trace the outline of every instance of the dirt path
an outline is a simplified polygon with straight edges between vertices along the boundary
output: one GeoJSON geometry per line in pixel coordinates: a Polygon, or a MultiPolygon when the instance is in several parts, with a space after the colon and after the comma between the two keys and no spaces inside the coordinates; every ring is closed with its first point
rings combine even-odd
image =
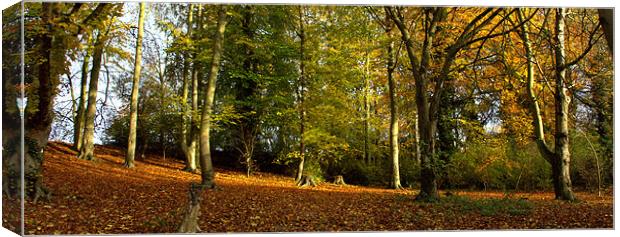
{"type": "MultiPolygon", "coordinates": [[[[298,188],[294,186],[291,178],[261,173],[251,178],[246,178],[240,173],[217,170],[216,181],[221,190],[206,192],[202,205],[202,215],[199,223],[202,230],[208,232],[266,232],[323,231],[356,231],[461,229],[613,228],[613,200],[610,193],[601,198],[589,193],[577,193],[580,203],[566,203],[553,200],[552,193],[516,194],[511,199],[502,201],[503,194],[495,192],[460,192],[440,203],[427,204],[413,202],[413,190],[398,191],[354,186],[345,187],[323,184],[316,188],[298,188]]],[[[122,153],[114,148],[97,147],[96,151],[99,161],[93,162],[78,160],[66,144],[51,143],[47,150],[44,168],[44,182],[54,192],[51,202],[26,203],[26,234],[127,233],[150,233],[175,232],[187,200],[187,192],[190,182],[199,182],[200,176],[181,171],[183,164],[169,159],[151,158],[146,162],[137,161],[135,169],[129,170],[122,168],[122,153]]]]}

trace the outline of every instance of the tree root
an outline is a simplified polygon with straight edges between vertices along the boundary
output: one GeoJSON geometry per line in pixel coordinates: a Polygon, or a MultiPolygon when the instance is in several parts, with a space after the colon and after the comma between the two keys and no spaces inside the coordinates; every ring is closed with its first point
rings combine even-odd
{"type": "Polygon", "coordinates": [[[42,185],[37,185],[35,188],[34,198],[33,199],[33,203],[35,203],[36,204],[40,198],[42,198],[46,201],[48,202],[51,200],[51,196],[52,194],[50,190],[45,187],[41,186],[42,185]]]}
{"type": "Polygon", "coordinates": [[[124,162],[123,165],[123,167],[128,168],[134,168],[135,166],[135,164],[133,163],[124,162]]]}
{"type": "Polygon", "coordinates": [[[205,185],[200,184],[192,183],[189,189],[189,197],[188,206],[185,213],[181,224],[178,229],[178,232],[183,233],[196,233],[201,231],[198,225],[198,222],[200,214],[200,203],[202,200],[202,194],[205,189],[205,185]]]}
{"type": "Polygon", "coordinates": [[[425,192],[421,192],[415,197],[415,201],[432,203],[435,202],[439,201],[439,197],[436,195],[429,195],[429,194],[425,192]]]}
{"type": "Polygon", "coordinates": [[[395,184],[393,181],[390,186],[390,188],[396,190],[400,190],[404,189],[402,185],[399,183],[400,184],[395,184]]]}
{"type": "Polygon", "coordinates": [[[347,185],[344,180],[343,176],[339,175],[337,176],[336,176],[334,181],[333,184],[338,185],[347,185]]]}
{"type": "Polygon", "coordinates": [[[316,187],[317,185],[317,184],[313,176],[307,175],[303,175],[301,179],[298,181],[297,181],[296,185],[300,187],[308,187],[306,186],[316,187]]]}

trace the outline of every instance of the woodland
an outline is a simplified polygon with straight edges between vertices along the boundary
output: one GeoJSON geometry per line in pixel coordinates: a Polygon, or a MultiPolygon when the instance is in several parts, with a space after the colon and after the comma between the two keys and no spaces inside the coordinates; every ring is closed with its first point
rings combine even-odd
{"type": "Polygon", "coordinates": [[[2,226],[20,233],[20,189],[25,189],[24,234],[69,234],[360,231],[613,228],[613,76],[613,20],[612,9],[297,5],[220,5],[197,3],[100,3],[26,2],[23,17],[24,36],[19,3],[2,11],[2,226]],[[22,112],[15,100],[26,97],[28,102],[22,112]],[[25,125],[23,155],[20,151],[22,120],[25,125]],[[25,184],[20,181],[23,156],[25,184]]]}

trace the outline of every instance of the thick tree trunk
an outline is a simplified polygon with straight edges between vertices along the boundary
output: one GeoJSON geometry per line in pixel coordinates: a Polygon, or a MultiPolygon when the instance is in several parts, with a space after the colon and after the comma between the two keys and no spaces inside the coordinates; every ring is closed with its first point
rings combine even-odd
{"type": "Polygon", "coordinates": [[[598,9],[599,19],[603,29],[608,47],[609,47],[611,55],[613,56],[614,52],[613,51],[614,23],[614,9],[598,9]]]}
{"type": "Polygon", "coordinates": [[[453,117],[456,112],[457,105],[455,103],[456,89],[453,83],[452,79],[446,79],[446,85],[439,101],[440,104],[438,113],[437,136],[438,136],[437,140],[438,158],[441,163],[440,167],[442,168],[440,172],[443,188],[450,188],[451,186],[447,171],[444,167],[450,163],[450,159],[455,151],[457,138],[455,132],[457,128],[455,123],[453,117]]]}
{"type": "Polygon", "coordinates": [[[566,68],[564,38],[565,18],[566,10],[562,8],[556,10],[556,22],[555,26],[556,34],[555,58],[556,64],[556,68],[555,115],[556,119],[555,150],[556,157],[554,162],[552,162],[553,176],[556,198],[557,199],[573,201],[575,198],[571,185],[570,172],[570,161],[571,157],[569,143],[569,108],[571,100],[568,94],[568,90],[565,81],[566,68]]]}
{"type": "MultiPolygon", "coordinates": [[[[556,39],[555,54],[557,66],[556,67],[556,89],[555,93],[556,111],[556,142],[554,151],[550,149],[546,142],[544,133],[543,122],[539,102],[534,90],[535,84],[533,65],[533,57],[528,34],[528,27],[527,23],[522,24],[521,29],[521,35],[525,49],[527,62],[528,94],[531,101],[531,107],[534,125],[536,141],[539,150],[544,159],[552,165],[552,177],[556,199],[567,200],[574,200],[575,198],[572,191],[569,171],[570,157],[568,138],[568,112],[570,100],[566,93],[567,89],[564,83],[565,72],[564,63],[565,58],[564,51],[564,9],[557,9],[555,29],[556,31],[556,39]]],[[[524,20],[522,14],[519,10],[518,15],[520,22],[524,20]]]]}
{"type": "Polygon", "coordinates": [[[94,153],[94,134],[95,126],[96,104],[99,77],[101,66],[102,56],[104,47],[104,43],[106,36],[104,31],[99,31],[94,48],[93,61],[93,65],[91,71],[88,96],[88,102],[86,110],[85,128],[83,136],[83,142],[82,149],[79,151],[78,158],[88,160],[95,160],[94,153]]]}
{"type": "Polygon", "coordinates": [[[218,76],[220,60],[223,49],[224,37],[227,22],[226,7],[224,6],[219,6],[218,12],[217,29],[216,35],[214,40],[213,53],[208,79],[205,95],[205,103],[203,107],[200,134],[200,159],[202,183],[205,187],[212,188],[215,186],[214,179],[214,172],[212,162],[210,144],[210,138],[211,116],[215,93],[216,87],[216,80],[218,76]]]}
{"type": "MultiPolygon", "coordinates": [[[[400,11],[393,7],[385,7],[386,13],[395,24],[401,33],[401,38],[405,43],[405,47],[415,80],[415,94],[418,119],[420,156],[421,176],[421,189],[415,200],[424,201],[433,201],[439,198],[437,187],[435,165],[434,135],[436,130],[437,122],[435,113],[431,113],[431,99],[428,94],[429,76],[427,69],[429,65],[432,45],[437,23],[436,19],[430,20],[430,13],[436,11],[439,13],[443,10],[428,10],[426,14],[426,20],[429,21],[429,26],[426,30],[421,59],[420,61],[414,52],[414,46],[407,27],[403,21],[404,17],[400,11]]],[[[441,88],[437,88],[438,91],[434,92],[435,96],[441,93],[441,88]]]]}
{"type": "MultiPolygon", "coordinates": [[[[25,71],[24,78],[34,78],[36,84],[31,82],[35,86],[32,92],[31,103],[27,104],[24,113],[24,161],[24,198],[31,198],[36,202],[40,198],[49,199],[50,193],[44,186],[42,181],[43,173],[44,150],[47,144],[53,118],[53,102],[59,77],[62,71],[55,63],[60,63],[53,60],[58,52],[64,52],[64,49],[52,50],[57,43],[54,39],[52,31],[36,35],[35,58],[24,61],[25,71]]],[[[3,125],[2,137],[3,187],[8,189],[3,191],[10,195],[17,195],[21,193],[22,184],[21,179],[21,129],[22,121],[18,111],[11,112],[6,109],[11,108],[15,109],[15,100],[8,101],[3,97],[2,121],[3,125]]],[[[53,29],[54,23],[58,16],[59,3],[42,3],[41,20],[43,27],[53,29]]],[[[21,81],[15,79],[8,74],[3,74],[3,91],[4,95],[14,94],[16,88],[22,88],[21,81]]],[[[21,98],[21,90],[18,90],[16,97],[11,98],[21,98]]],[[[3,66],[3,72],[7,72],[3,66]]]]}
{"type": "Polygon", "coordinates": [[[188,194],[189,198],[188,202],[188,206],[186,210],[183,218],[178,230],[179,233],[196,233],[201,231],[198,224],[200,213],[200,204],[202,200],[202,194],[204,190],[202,185],[197,184],[193,183],[190,186],[188,194]]]}
{"type": "MultiPolygon", "coordinates": [[[[190,139],[188,149],[195,154],[193,154],[193,164],[197,169],[200,165],[200,131],[201,113],[199,113],[200,109],[200,100],[199,93],[201,88],[199,82],[203,78],[202,75],[202,63],[198,60],[196,60],[198,55],[197,52],[192,52],[192,89],[191,93],[192,103],[192,109],[190,127],[190,139]]],[[[199,4],[197,7],[197,29],[201,29],[203,24],[202,17],[202,5],[199,4]]],[[[192,40],[197,40],[198,34],[192,34],[192,40]]]]}
{"type": "Polygon", "coordinates": [[[128,168],[132,168],[136,165],[134,164],[136,145],[137,121],[138,114],[137,112],[138,106],[139,89],[141,73],[142,49],[142,41],[144,29],[144,2],[141,2],[140,4],[138,24],[138,34],[137,36],[134,65],[133,82],[131,94],[130,108],[130,112],[129,131],[128,143],[124,166],[128,168]]]}
{"type": "Polygon", "coordinates": [[[333,183],[337,185],[346,185],[345,181],[344,180],[343,176],[339,175],[337,176],[336,176],[333,183]]]}
{"type": "Polygon", "coordinates": [[[391,39],[391,26],[385,30],[390,40],[387,51],[387,72],[389,95],[390,117],[390,149],[391,153],[390,154],[392,162],[392,179],[390,183],[391,188],[398,189],[402,189],[402,186],[400,182],[399,167],[399,123],[397,107],[396,96],[396,89],[395,82],[393,77],[393,73],[395,68],[394,49],[394,43],[391,39]]]}
{"type": "MultiPolygon", "coordinates": [[[[436,172],[433,166],[435,157],[433,134],[435,133],[436,121],[432,121],[427,118],[423,119],[420,119],[419,123],[420,141],[420,147],[421,153],[420,157],[421,173],[421,189],[419,194],[417,195],[416,200],[429,201],[433,201],[439,198],[436,179],[436,172]]],[[[428,108],[421,108],[418,105],[418,110],[428,108]]],[[[423,116],[422,118],[427,116],[423,116]]]]}
{"type": "Polygon", "coordinates": [[[85,51],[85,57],[84,55],[81,71],[80,101],[78,105],[77,114],[74,125],[74,142],[73,149],[77,151],[81,150],[83,140],[82,136],[84,131],[85,121],[85,109],[87,101],[88,85],[88,81],[89,63],[91,55],[90,45],[92,42],[92,37],[90,34],[88,37],[87,44],[89,45],[85,51]]]}
{"type": "Polygon", "coordinates": [[[306,113],[304,105],[305,83],[305,57],[304,53],[305,43],[304,20],[303,16],[304,14],[302,5],[299,8],[299,30],[298,35],[300,38],[300,73],[298,89],[299,91],[299,102],[300,124],[300,162],[298,166],[297,175],[295,181],[298,182],[302,179],[304,169],[305,157],[305,133],[305,117],[306,113]]]}
{"type": "MultiPolygon", "coordinates": [[[[181,148],[186,159],[185,171],[193,172],[196,170],[195,157],[195,144],[192,142],[193,138],[193,134],[191,131],[191,124],[193,123],[193,119],[188,101],[190,84],[193,79],[193,70],[190,70],[190,62],[191,60],[189,52],[184,55],[183,76],[183,83],[181,105],[183,117],[182,116],[181,135],[181,148]]],[[[192,38],[193,18],[193,4],[189,4],[187,26],[187,37],[192,38]]]]}
{"type": "Polygon", "coordinates": [[[316,181],[315,180],[314,176],[310,175],[303,175],[301,179],[300,177],[300,180],[296,182],[297,186],[302,187],[308,187],[306,186],[316,187],[317,185],[316,181]]]}

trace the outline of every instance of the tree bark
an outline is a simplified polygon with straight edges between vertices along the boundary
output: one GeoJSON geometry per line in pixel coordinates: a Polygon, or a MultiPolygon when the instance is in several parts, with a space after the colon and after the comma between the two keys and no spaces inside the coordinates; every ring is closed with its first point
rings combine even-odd
{"type": "Polygon", "coordinates": [[[134,65],[133,82],[131,94],[130,108],[130,112],[129,131],[128,143],[124,166],[128,168],[132,168],[136,165],[134,164],[136,145],[137,121],[138,114],[137,111],[138,110],[138,105],[139,89],[141,73],[142,51],[142,41],[144,30],[144,17],[145,5],[143,1],[140,4],[138,24],[138,32],[136,44],[134,65]]]}
{"type": "Polygon", "coordinates": [[[85,122],[85,109],[87,101],[88,85],[88,80],[89,64],[91,53],[90,45],[92,42],[92,35],[89,34],[87,41],[87,50],[86,48],[85,53],[81,70],[81,74],[80,99],[78,106],[77,115],[75,119],[74,128],[74,144],[73,149],[77,151],[81,150],[83,139],[83,134],[85,122]]]}
{"type": "MultiPolygon", "coordinates": [[[[256,67],[257,62],[254,58],[254,51],[253,46],[244,43],[243,48],[245,55],[243,62],[243,68],[246,76],[239,78],[243,82],[237,83],[237,89],[236,100],[240,103],[237,107],[243,117],[240,119],[238,127],[239,131],[236,145],[237,149],[240,153],[239,160],[243,163],[245,163],[247,176],[250,177],[252,166],[252,160],[255,144],[256,136],[259,130],[258,124],[259,120],[258,102],[256,100],[258,92],[258,84],[256,80],[249,75],[257,75],[256,67]]],[[[244,36],[250,41],[254,41],[254,30],[251,25],[253,17],[253,6],[247,5],[242,11],[243,18],[242,19],[241,26],[244,36]]]]}
{"type": "Polygon", "coordinates": [[[193,182],[190,186],[188,194],[189,198],[188,202],[188,206],[186,210],[183,218],[178,230],[179,233],[195,233],[201,231],[198,224],[200,213],[200,204],[202,200],[202,194],[204,190],[202,185],[198,185],[193,182]]]}
{"type": "Polygon", "coordinates": [[[395,67],[394,44],[393,40],[391,39],[392,31],[391,33],[392,27],[390,26],[386,29],[386,33],[390,41],[387,50],[387,72],[389,95],[390,117],[390,148],[391,152],[390,154],[392,162],[392,173],[391,188],[396,189],[402,189],[402,186],[400,182],[399,167],[399,123],[396,96],[396,88],[393,74],[395,67]]]}
{"type": "Polygon", "coordinates": [[[613,48],[614,26],[614,9],[598,9],[599,19],[603,29],[608,47],[609,47],[611,55],[613,56],[614,52],[613,48]]]}
{"type": "Polygon", "coordinates": [[[91,78],[89,84],[88,101],[85,118],[85,128],[83,136],[83,143],[82,148],[78,154],[78,159],[95,160],[94,151],[94,140],[96,108],[96,103],[99,77],[101,66],[102,56],[107,33],[100,29],[94,46],[93,63],[90,76],[91,78]]]}
{"type": "Polygon", "coordinates": [[[555,112],[556,121],[555,148],[556,158],[552,164],[554,185],[555,189],[556,199],[573,201],[575,198],[572,188],[570,176],[570,161],[571,157],[569,143],[569,108],[571,100],[565,80],[566,71],[566,67],[564,34],[566,9],[560,8],[556,10],[555,36],[556,38],[555,52],[556,70],[555,112]]]}
{"type": "Polygon", "coordinates": [[[216,80],[218,76],[220,60],[223,49],[224,37],[227,22],[226,7],[220,5],[218,11],[217,30],[214,41],[213,53],[205,94],[205,103],[203,107],[200,134],[200,159],[202,183],[205,187],[212,188],[215,186],[214,179],[214,172],[212,162],[210,144],[210,138],[211,116],[215,93],[216,87],[216,80]]]}
{"type": "MultiPolygon", "coordinates": [[[[524,45],[527,63],[528,95],[530,99],[537,146],[544,159],[552,165],[552,176],[556,198],[562,200],[576,200],[572,191],[569,169],[570,161],[570,156],[568,138],[568,112],[570,101],[564,81],[565,73],[564,62],[565,64],[564,45],[564,9],[557,9],[556,16],[555,31],[556,29],[555,37],[556,43],[555,47],[556,71],[556,89],[554,93],[554,97],[556,105],[555,109],[556,127],[555,150],[552,150],[546,143],[541,112],[538,99],[534,91],[535,83],[533,65],[533,54],[531,48],[531,43],[529,39],[527,22],[521,25],[521,35],[524,45]]],[[[523,22],[522,12],[518,11],[518,19],[523,22]]]]}
{"type": "MultiPolygon", "coordinates": [[[[189,53],[184,54],[183,77],[183,83],[181,103],[182,113],[183,114],[181,132],[181,148],[186,158],[185,171],[194,172],[196,169],[195,147],[192,130],[191,126],[193,122],[193,116],[191,116],[191,110],[188,101],[190,84],[193,82],[193,77],[194,71],[190,69],[190,61],[192,61],[191,54],[189,53]]],[[[193,17],[193,11],[194,5],[189,3],[187,26],[187,32],[186,37],[192,39],[193,17]]]]}
{"type": "Polygon", "coordinates": [[[305,143],[304,139],[305,127],[305,117],[306,113],[304,105],[305,83],[305,48],[305,37],[303,11],[303,7],[299,5],[299,30],[298,35],[300,38],[300,73],[298,89],[299,91],[299,98],[300,132],[300,161],[298,166],[297,175],[295,181],[298,182],[302,179],[304,169],[305,157],[305,143]]]}
{"type": "MultiPolygon", "coordinates": [[[[198,55],[195,50],[192,54],[192,69],[191,73],[192,79],[192,90],[191,94],[192,98],[192,111],[191,115],[192,119],[190,125],[190,142],[189,146],[190,152],[194,152],[194,164],[196,167],[200,166],[200,140],[200,131],[201,113],[199,113],[200,109],[200,99],[199,95],[200,89],[199,81],[202,80],[202,69],[203,67],[201,61],[196,60],[198,55]]],[[[197,13],[197,24],[196,29],[201,30],[203,25],[202,16],[202,6],[199,3],[197,13]]],[[[192,40],[197,40],[199,35],[196,33],[200,33],[202,31],[198,31],[192,35],[192,40]]]]}
{"type": "MultiPolygon", "coordinates": [[[[427,93],[427,88],[429,83],[427,69],[430,59],[430,50],[435,32],[437,20],[433,18],[432,22],[427,12],[427,19],[430,27],[426,28],[424,44],[422,51],[422,60],[418,59],[414,52],[414,46],[405,23],[403,22],[404,18],[398,9],[391,7],[385,7],[386,12],[395,24],[401,33],[401,38],[405,43],[405,47],[415,79],[415,94],[420,138],[419,145],[421,153],[420,159],[421,173],[421,189],[419,194],[417,195],[416,200],[427,201],[432,201],[438,199],[439,195],[437,190],[436,173],[434,166],[435,161],[434,140],[434,136],[437,121],[431,113],[430,108],[430,99],[427,93]]],[[[441,91],[435,91],[436,95],[441,91]]]]}

